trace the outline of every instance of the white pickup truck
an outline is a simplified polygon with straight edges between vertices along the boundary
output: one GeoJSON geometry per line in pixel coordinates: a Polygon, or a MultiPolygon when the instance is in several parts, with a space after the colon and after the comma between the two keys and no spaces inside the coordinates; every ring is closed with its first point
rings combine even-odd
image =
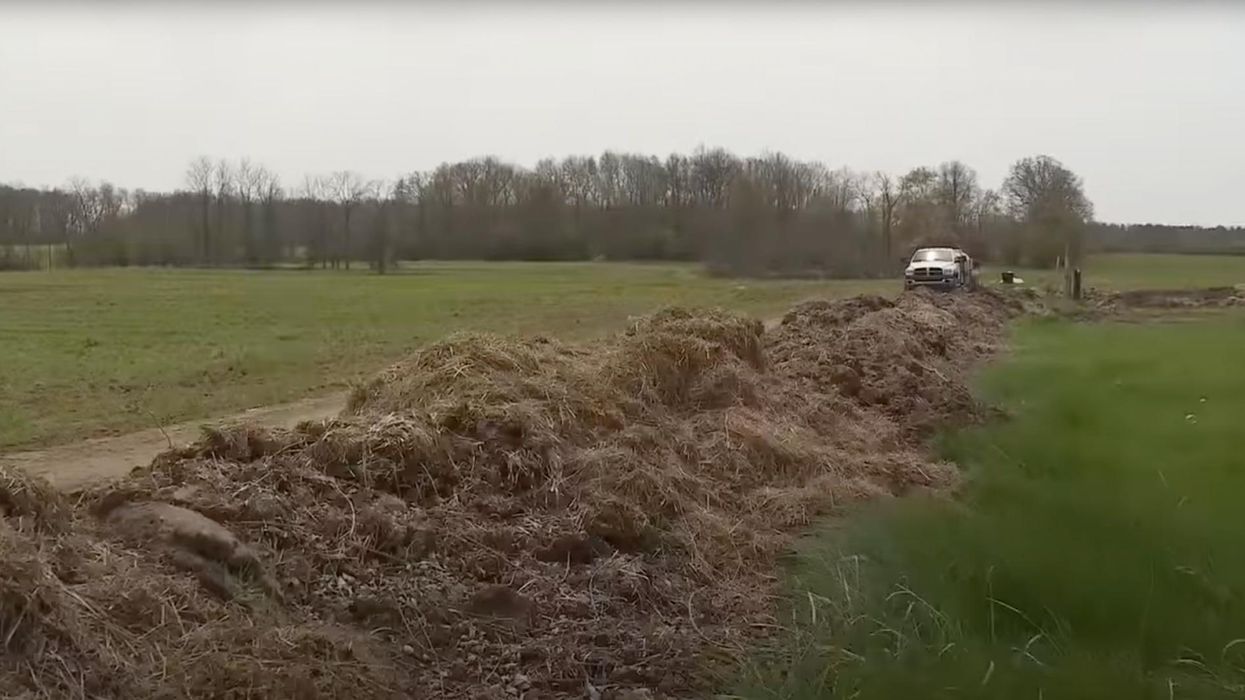
{"type": "Polygon", "coordinates": [[[925,286],[948,290],[959,288],[972,289],[976,287],[976,271],[979,264],[961,249],[946,247],[919,248],[914,254],[906,267],[904,275],[904,286],[906,290],[921,286],[925,286]]]}

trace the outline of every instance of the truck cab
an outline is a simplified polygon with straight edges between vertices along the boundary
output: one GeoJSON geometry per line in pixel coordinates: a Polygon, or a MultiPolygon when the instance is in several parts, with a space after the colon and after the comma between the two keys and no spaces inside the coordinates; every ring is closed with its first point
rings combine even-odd
{"type": "Polygon", "coordinates": [[[971,288],[975,286],[977,263],[961,249],[950,247],[928,247],[916,250],[906,267],[904,275],[904,286],[906,290],[921,286],[949,290],[957,288],[971,288]]]}

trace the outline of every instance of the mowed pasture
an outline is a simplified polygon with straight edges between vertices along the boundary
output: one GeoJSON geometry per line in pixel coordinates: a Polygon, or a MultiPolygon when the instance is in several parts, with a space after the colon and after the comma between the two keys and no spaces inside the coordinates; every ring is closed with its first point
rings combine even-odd
{"type": "Polygon", "coordinates": [[[768,318],[802,298],[896,291],[895,281],[759,281],[708,278],[694,266],[590,263],[426,263],[406,266],[395,274],[380,276],[366,272],[123,269],[0,273],[0,450],[67,442],[217,415],[343,389],[415,347],[457,331],[545,335],[569,339],[588,337],[623,328],[628,318],[669,305],[720,306],[768,318]]]}
{"type": "MultiPolygon", "coordinates": [[[[1090,288],[1115,291],[1134,289],[1173,289],[1230,286],[1245,283],[1245,256],[1218,255],[1120,254],[1093,256],[1084,267],[1084,284],[1090,288]]],[[[1021,271],[1027,282],[1047,282],[1058,283],[1059,274],[1052,271],[1021,271]]],[[[996,267],[988,268],[988,280],[998,279],[996,267]]]]}

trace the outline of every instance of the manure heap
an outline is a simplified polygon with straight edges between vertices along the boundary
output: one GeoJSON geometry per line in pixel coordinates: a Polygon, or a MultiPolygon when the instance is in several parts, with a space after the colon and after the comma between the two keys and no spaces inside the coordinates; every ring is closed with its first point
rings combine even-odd
{"type": "Polygon", "coordinates": [[[953,485],[956,469],[931,460],[921,443],[936,426],[970,421],[983,414],[965,385],[967,371],[998,347],[1003,326],[1021,307],[1009,297],[985,290],[969,294],[909,293],[896,301],[867,297],[799,304],[771,331],[755,320],[719,312],[664,311],[636,322],[622,334],[588,345],[464,334],[424,347],[357,389],[341,417],[279,432],[243,426],[208,432],[200,443],[163,455],[123,480],[68,497],[15,469],[0,470],[0,641],[0,695],[7,697],[451,698],[682,697],[702,694],[774,626],[777,560],[802,527],[846,503],[953,485]]]}

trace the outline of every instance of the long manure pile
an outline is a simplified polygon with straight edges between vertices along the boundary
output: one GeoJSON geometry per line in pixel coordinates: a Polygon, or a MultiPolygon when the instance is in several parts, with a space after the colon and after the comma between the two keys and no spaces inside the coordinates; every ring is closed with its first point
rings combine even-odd
{"type": "Polygon", "coordinates": [[[717,312],[669,310],[636,322],[625,333],[591,346],[463,334],[423,348],[356,391],[342,417],[278,432],[244,426],[211,432],[190,448],[167,453],[121,482],[70,497],[11,469],[0,474],[0,643],[0,694],[9,697],[435,698],[682,697],[700,694],[751,645],[774,630],[775,561],[802,526],[845,503],[954,484],[954,467],[930,461],[920,442],[938,424],[972,419],[980,412],[966,388],[965,373],[994,347],[1017,302],[984,290],[974,294],[906,294],[896,302],[874,297],[801,304],[770,331],[758,321],[717,312]]]}

